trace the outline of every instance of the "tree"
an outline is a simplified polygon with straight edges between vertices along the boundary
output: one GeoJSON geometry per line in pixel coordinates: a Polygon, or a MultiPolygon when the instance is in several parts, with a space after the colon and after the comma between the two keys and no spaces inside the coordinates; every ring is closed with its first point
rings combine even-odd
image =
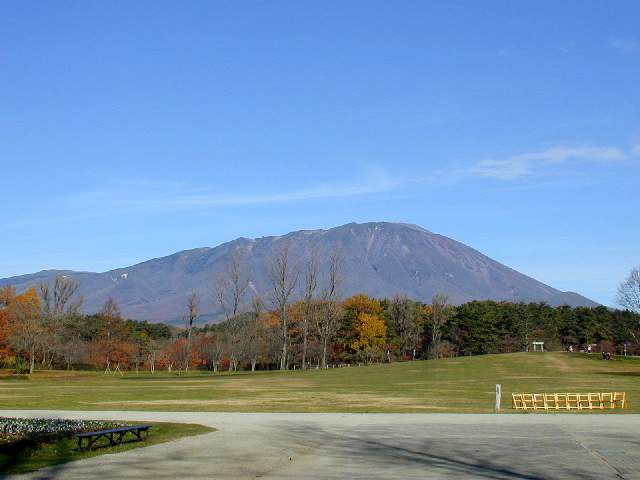
{"type": "Polygon", "coordinates": [[[41,304],[36,289],[31,287],[24,294],[14,297],[9,305],[9,320],[12,325],[12,332],[9,338],[9,342],[16,353],[25,352],[29,357],[29,373],[32,374],[35,368],[35,358],[39,351],[41,351],[48,333],[42,322],[41,311],[41,304]]]}
{"type": "MultiPolygon", "coordinates": [[[[618,289],[618,294],[616,299],[618,304],[628,310],[637,314],[640,314],[640,267],[633,267],[627,278],[621,284],[618,289]]],[[[635,328],[630,328],[629,332],[636,342],[638,342],[638,338],[633,330],[637,330],[638,324],[635,328]]]]}
{"type": "Polygon", "coordinates": [[[406,296],[395,295],[393,299],[389,302],[387,310],[387,315],[389,319],[390,329],[393,335],[393,342],[398,349],[401,356],[405,353],[412,352],[418,345],[421,324],[418,306],[406,296]]]}
{"type": "Polygon", "coordinates": [[[43,313],[46,319],[57,319],[65,315],[71,314],[79,312],[83,299],[80,294],[73,299],[81,284],[77,280],[61,275],[56,275],[52,286],[44,282],[40,283],[40,292],[42,300],[43,313]]]}
{"type": "Polygon", "coordinates": [[[320,310],[316,318],[316,327],[319,337],[322,350],[322,368],[326,369],[328,365],[327,361],[329,344],[333,339],[338,330],[343,310],[339,301],[340,297],[341,275],[341,266],[342,258],[337,245],[329,259],[329,264],[326,284],[321,293],[320,306],[320,310]]]}
{"type": "Polygon", "coordinates": [[[252,311],[248,321],[245,326],[242,339],[243,345],[243,352],[244,356],[249,362],[251,366],[251,371],[255,371],[258,360],[262,357],[266,347],[268,327],[264,320],[263,307],[260,297],[256,295],[252,301],[252,311]]]}
{"type": "Polygon", "coordinates": [[[206,362],[214,372],[218,372],[218,365],[222,357],[223,345],[220,333],[212,333],[205,336],[202,341],[201,345],[203,356],[206,362]]]}
{"type": "Polygon", "coordinates": [[[73,365],[82,363],[90,350],[90,345],[82,336],[83,327],[82,323],[87,321],[81,315],[64,316],[60,326],[61,330],[56,336],[60,343],[60,349],[59,353],[61,357],[66,365],[67,370],[71,370],[73,365]]]}
{"type": "Polygon", "coordinates": [[[116,371],[120,371],[120,363],[126,361],[133,352],[133,348],[129,340],[129,332],[122,319],[118,305],[111,296],[104,303],[98,316],[101,323],[101,334],[98,343],[99,364],[104,358],[105,368],[105,373],[111,371],[111,367],[112,363],[116,363],[116,371]]]}
{"type": "Polygon", "coordinates": [[[343,304],[346,312],[341,332],[344,345],[354,353],[359,353],[364,349],[370,347],[380,347],[385,344],[386,336],[386,326],[382,318],[384,313],[384,310],[380,301],[363,294],[357,294],[346,299],[343,304]]]}
{"type": "Polygon", "coordinates": [[[313,247],[309,256],[305,273],[305,279],[303,297],[303,310],[301,331],[303,344],[302,351],[302,369],[306,368],[308,345],[309,330],[317,310],[317,306],[314,302],[315,293],[318,285],[318,276],[319,264],[318,266],[319,250],[313,247]]]}
{"type": "Polygon", "coordinates": [[[193,327],[195,323],[196,319],[199,314],[199,299],[196,292],[193,292],[188,296],[187,301],[188,315],[186,319],[187,327],[187,336],[190,340],[193,327]]]}
{"type": "Polygon", "coordinates": [[[147,338],[145,343],[143,345],[145,352],[146,352],[149,365],[150,372],[153,374],[155,371],[158,355],[161,349],[161,340],[152,338],[147,338]]]}
{"type": "Polygon", "coordinates": [[[241,357],[241,323],[238,318],[242,312],[242,307],[250,279],[250,274],[245,266],[244,251],[237,247],[229,256],[225,265],[224,273],[216,279],[213,290],[215,300],[219,305],[227,321],[220,325],[219,334],[208,344],[211,348],[205,358],[213,361],[215,371],[223,349],[229,357],[229,370],[236,370],[241,357]]]}
{"type": "Polygon", "coordinates": [[[12,330],[9,315],[10,311],[9,306],[15,296],[15,289],[10,285],[5,285],[5,287],[0,288],[0,360],[5,360],[12,354],[8,346],[8,341],[12,330]]]}
{"type": "Polygon", "coordinates": [[[430,358],[438,358],[440,354],[441,339],[444,327],[455,314],[455,310],[448,302],[448,295],[437,293],[432,299],[431,328],[431,339],[429,351],[430,358]]]}
{"type": "Polygon", "coordinates": [[[49,331],[51,336],[49,342],[46,343],[43,354],[43,363],[52,363],[54,352],[62,355],[73,347],[66,344],[65,339],[65,330],[63,326],[64,322],[73,316],[78,315],[84,298],[78,292],[81,284],[76,280],[63,275],[56,275],[52,285],[42,281],[39,286],[42,303],[43,322],[49,331]]]}
{"type": "Polygon", "coordinates": [[[238,248],[229,255],[226,263],[224,273],[216,279],[213,290],[214,298],[216,302],[220,305],[222,312],[228,320],[239,314],[250,279],[250,274],[247,270],[244,264],[244,251],[238,248]]]}
{"type": "Polygon", "coordinates": [[[354,327],[357,333],[357,338],[350,346],[354,351],[359,352],[367,348],[377,347],[381,347],[384,345],[386,338],[386,326],[381,316],[362,312],[358,314],[354,327]]]}
{"type": "Polygon", "coordinates": [[[199,314],[199,299],[195,291],[188,296],[187,301],[188,315],[185,319],[186,326],[187,330],[187,351],[185,367],[185,372],[188,371],[189,365],[189,360],[191,355],[192,337],[192,332],[194,324],[196,319],[199,314]]]}
{"type": "Polygon", "coordinates": [[[224,343],[224,349],[229,359],[229,371],[236,371],[242,355],[243,345],[242,341],[244,332],[244,325],[247,319],[252,314],[239,314],[220,324],[220,330],[224,343]]]}
{"type": "MultiPolygon", "coordinates": [[[[177,340],[166,347],[162,352],[162,359],[168,371],[171,372],[174,365],[182,365],[189,361],[187,357],[189,353],[187,346],[187,338],[178,338],[177,340]]],[[[178,368],[178,375],[180,372],[178,368]]]]}
{"type": "Polygon", "coordinates": [[[280,365],[280,370],[286,370],[288,365],[287,361],[289,336],[288,313],[288,305],[293,291],[297,283],[299,273],[298,268],[293,264],[290,252],[290,245],[288,241],[279,248],[274,248],[271,259],[268,272],[268,276],[271,288],[270,296],[272,303],[279,314],[282,336],[282,345],[280,365]]]}
{"type": "Polygon", "coordinates": [[[636,313],[640,313],[640,266],[638,267],[632,268],[627,278],[621,284],[618,289],[617,303],[624,308],[636,313]]]}
{"type": "Polygon", "coordinates": [[[15,288],[8,284],[1,288],[0,289],[0,308],[6,308],[15,296],[15,288]]]}

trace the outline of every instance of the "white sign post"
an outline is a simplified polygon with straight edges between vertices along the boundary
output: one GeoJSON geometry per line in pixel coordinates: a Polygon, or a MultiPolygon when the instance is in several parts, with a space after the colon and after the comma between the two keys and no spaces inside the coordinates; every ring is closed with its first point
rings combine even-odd
{"type": "Polygon", "coordinates": [[[496,393],[495,402],[495,411],[496,413],[500,412],[501,396],[501,384],[496,384],[495,387],[495,395],[496,393]]]}

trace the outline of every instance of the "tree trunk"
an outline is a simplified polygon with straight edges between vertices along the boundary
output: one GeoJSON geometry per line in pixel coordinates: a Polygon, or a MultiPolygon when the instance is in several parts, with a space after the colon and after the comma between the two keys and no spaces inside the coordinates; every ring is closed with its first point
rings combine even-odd
{"type": "Polygon", "coordinates": [[[280,365],[280,370],[287,370],[287,342],[288,338],[287,331],[287,318],[286,313],[283,309],[282,319],[283,327],[283,340],[282,355],[280,365]]]}
{"type": "Polygon", "coordinates": [[[327,368],[327,340],[326,336],[323,340],[323,344],[322,363],[322,368],[325,369],[327,368]]]}
{"type": "Polygon", "coordinates": [[[307,331],[306,324],[305,322],[303,337],[303,342],[302,363],[302,370],[306,369],[306,365],[307,345],[307,331]]]}

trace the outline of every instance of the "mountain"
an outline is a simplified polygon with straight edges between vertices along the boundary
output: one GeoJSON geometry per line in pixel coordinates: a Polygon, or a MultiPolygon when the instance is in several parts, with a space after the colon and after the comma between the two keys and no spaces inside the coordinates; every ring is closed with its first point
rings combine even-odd
{"type": "MultiPolygon", "coordinates": [[[[83,309],[88,313],[97,312],[108,297],[114,297],[124,317],[178,323],[186,312],[187,298],[191,292],[197,292],[201,300],[202,320],[213,320],[221,315],[211,297],[214,280],[224,272],[230,253],[237,251],[244,253],[244,261],[251,273],[251,290],[267,300],[269,288],[268,271],[273,251],[289,242],[291,259],[303,268],[312,248],[319,248],[325,259],[338,245],[342,258],[342,295],[347,296],[360,292],[379,299],[399,294],[427,303],[435,293],[445,293],[454,304],[487,299],[515,302],[546,302],[551,305],[594,306],[599,304],[573,292],[562,292],[514,270],[457,241],[410,224],[380,222],[360,224],[353,223],[326,230],[297,231],[285,235],[255,239],[239,238],[213,248],[197,248],[102,273],[50,270],[0,280],[0,285],[11,284],[21,291],[42,281],[49,282],[58,274],[77,279],[84,297],[83,309]]],[[[321,269],[321,282],[326,273],[326,264],[321,269]]],[[[304,282],[304,273],[300,273],[299,283],[304,282]]]]}

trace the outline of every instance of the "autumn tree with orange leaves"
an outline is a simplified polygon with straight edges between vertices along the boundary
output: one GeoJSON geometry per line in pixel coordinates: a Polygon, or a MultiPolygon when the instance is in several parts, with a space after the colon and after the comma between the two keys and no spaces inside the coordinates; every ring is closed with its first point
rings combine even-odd
{"type": "Polygon", "coordinates": [[[97,346],[95,358],[95,363],[105,365],[105,372],[110,372],[114,364],[113,370],[120,371],[120,365],[128,362],[130,358],[135,352],[135,345],[132,343],[129,330],[122,319],[119,308],[113,298],[109,298],[103,306],[98,316],[101,323],[100,328],[101,333],[97,342],[97,346]]]}
{"type": "Polygon", "coordinates": [[[0,288],[0,361],[6,361],[12,354],[12,352],[8,346],[8,340],[11,333],[11,328],[9,316],[10,311],[9,307],[15,295],[15,290],[11,285],[7,285],[4,287],[0,288]]]}
{"type": "Polygon", "coordinates": [[[42,320],[40,299],[35,288],[31,287],[25,293],[15,296],[7,306],[9,327],[11,331],[8,338],[8,345],[18,354],[25,354],[29,359],[29,373],[32,374],[35,368],[35,362],[36,356],[46,342],[46,338],[48,333],[43,324],[42,320]]]}

